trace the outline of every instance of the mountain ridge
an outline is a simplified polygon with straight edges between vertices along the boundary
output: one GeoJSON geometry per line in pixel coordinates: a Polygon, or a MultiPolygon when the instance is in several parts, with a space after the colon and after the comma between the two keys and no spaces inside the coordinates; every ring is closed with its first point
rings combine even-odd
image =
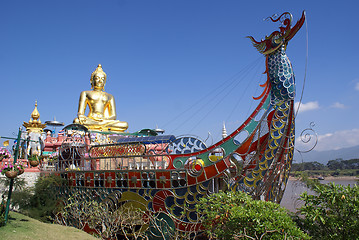
{"type": "Polygon", "coordinates": [[[315,162],[315,161],[323,164],[326,165],[328,161],[332,160],[341,159],[346,160],[355,159],[359,159],[359,145],[357,146],[343,148],[336,150],[321,151],[317,151],[313,150],[307,153],[303,153],[301,154],[297,151],[295,151],[293,161],[293,163],[310,162],[315,162]]]}

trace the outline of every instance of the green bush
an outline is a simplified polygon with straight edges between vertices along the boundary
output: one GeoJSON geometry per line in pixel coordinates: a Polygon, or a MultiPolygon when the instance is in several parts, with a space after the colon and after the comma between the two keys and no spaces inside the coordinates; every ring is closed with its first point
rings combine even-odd
{"type": "Polygon", "coordinates": [[[24,212],[31,217],[39,220],[45,222],[51,222],[51,220],[55,215],[58,206],[58,202],[56,194],[56,187],[60,185],[60,181],[63,181],[59,176],[51,175],[49,176],[42,176],[38,178],[35,184],[33,194],[29,200],[28,206],[23,208],[24,212]]]}
{"type": "MultiPolygon", "coordinates": [[[[39,220],[45,222],[51,222],[52,217],[54,217],[54,212],[57,206],[56,194],[55,190],[62,178],[56,176],[50,175],[52,176],[43,176],[38,178],[33,188],[26,188],[25,186],[26,182],[21,178],[15,178],[14,181],[13,190],[10,203],[12,208],[17,208],[22,213],[39,220]]],[[[2,184],[8,189],[10,181],[8,178],[2,180],[2,184]]],[[[2,196],[7,197],[8,191],[6,190],[2,196]]]]}
{"type": "Polygon", "coordinates": [[[6,203],[4,198],[2,198],[2,200],[0,204],[0,227],[4,225],[5,225],[5,215],[6,203]]]}
{"type": "Polygon", "coordinates": [[[205,229],[206,234],[211,238],[224,239],[237,239],[241,238],[256,239],[309,239],[309,236],[302,232],[288,214],[286,210],[275,203],[257,200],[253,200],[250,196],[242,192],[231,192],[227,193],[221,192],[212,195],[207,198],[202,198],[197,205],[197,211],[203,214],[200,218],[202,219],[205,229]]]}
{"type": "Polygon", "coordinates": [[[354,186],[348,186],[336,185],[335,183],[325,184],[315,183],[311,182],[308,186],[317,194],[313,195],[309,195],[306,191],[302,194],[300,199],[304,201],[304,205],[299,209],[300,213],[303,217],[298,217],[297,220],[298,225],[316,239],[359,239],[359,186],[355,184],[354,186]]]}

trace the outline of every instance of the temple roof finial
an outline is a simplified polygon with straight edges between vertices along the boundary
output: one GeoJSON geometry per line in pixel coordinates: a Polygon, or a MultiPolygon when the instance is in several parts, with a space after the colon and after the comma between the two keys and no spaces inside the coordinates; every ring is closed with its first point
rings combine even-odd
{"type": "Polygon", "coordinates": [[[227,133],[225,125],[225,122],[223,122],[222,135],[222,137],[223,139],[227,137],[228,136],[227,133]]]}
{"type": "Polygon", "coordinates": [[[35,101],[35,107],[31,115],[32,120],[33,118],[32,122],[36,123],[35,122],[41,123],[40,116],[40,115],[37,108],[37,101],[35,101]]]}
{"type": "Polygon", "coordinates": [[[24,122],[23,125],[25,128],[26,126],[27,131],[42,131],[43,128],[45,128],[46,124],[42,124],[40,118],[40,114],[37,108],[37,101],[35,101],[35,107],[32,113],[31,112],[31,117],[28,123],[24,122]]]}

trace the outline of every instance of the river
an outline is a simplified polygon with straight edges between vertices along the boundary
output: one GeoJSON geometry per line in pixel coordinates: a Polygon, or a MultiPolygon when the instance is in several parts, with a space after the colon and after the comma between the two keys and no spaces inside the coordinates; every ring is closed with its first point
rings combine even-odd
{"type": "MultiPolygon", "coordinates": [[[[298,180],[289,180],[284,194],[280,205],[293,212],[295,212],[297,207],[298,209],[301,205],[303,203],[297,199],[301,196],[299,195],[305,191],[306,191],[310,194],[314,193],[309,189],[305,187],[303,183],[302,183],[298,180]]],[[[325,184],[327,183],[334,182],[337,184],[345,185],[345,186],[349,185],[353,185],[357,183],[357,180],[352,178],[340,179],[342,178],[336,178],[338,179],[322,180],[320,182],[325,184]]]]}

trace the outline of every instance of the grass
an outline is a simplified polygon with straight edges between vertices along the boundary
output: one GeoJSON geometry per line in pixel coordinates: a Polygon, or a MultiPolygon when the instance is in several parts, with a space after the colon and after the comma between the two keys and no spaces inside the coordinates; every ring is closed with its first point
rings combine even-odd
{"type": "Polygon", "coordinates": [[[21,214],[14,212],[10,212],[8,221],[6,225],[0,228],[0,235],[2,240],[27,239],[40,240],[66,240],[70,239],[83,240],[95,240],[98,239],[78,229],[72,227],[68,227],[56,224],[52,224],[44,223],[21,214]]]}

